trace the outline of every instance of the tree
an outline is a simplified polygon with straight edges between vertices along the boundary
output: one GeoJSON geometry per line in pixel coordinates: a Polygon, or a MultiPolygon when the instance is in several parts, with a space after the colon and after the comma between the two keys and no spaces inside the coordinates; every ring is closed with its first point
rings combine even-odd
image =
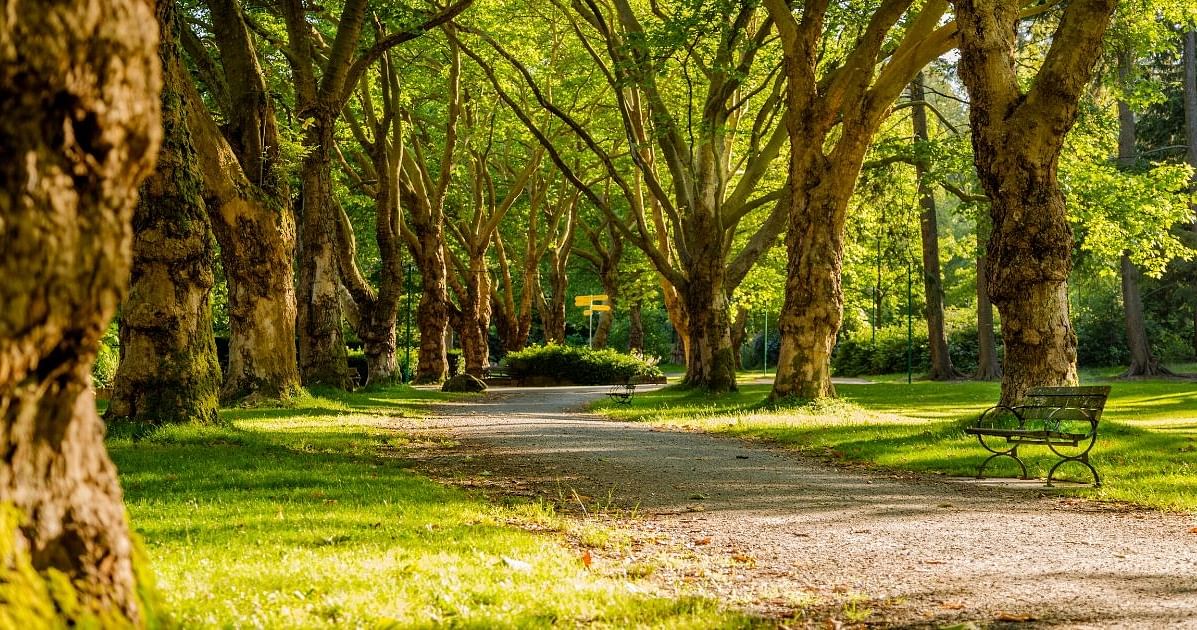
{"type": "Polygon", "coordinates": [[[910,84],[911,119],[915,146],[915,164],[920,210],[920,227],[925,297],[925,320],[927,325],[931,365],[927,378],[931,380],[950,380],[960,376],[952,363],[948,350],[947,336],[944,321],[944,300],[943,281],[940,266],[939,237],[937,213],[934,191],[927,177],[928,165],[924,156],[929,138],[923,75],[921,71],[910,84]]]}
{"type": "Polygon", "coordinates": [[[931,0],[916,6],[909,0],[884,0],[863,19],[856,14],[841,14],[825,0],[806,0],[797,16],[787,0],[764,0],[778,30],[784,55],[786,126],[790,142],[786,245],[789,259],[784,303],[780,317],[781,351],[771,398],[794,397],[812,399],[835,395],[830,374],[830,357],[843,316],[842,271],[846,210],[866,152],[877,129],[897,97],[923,67],[951,48],[955,24],[938,25],[947,7],[947,0],[931,0]],[[847,31],[859,33],[854,41],[836,36],[847,31]]]}
{"type": "Polygon", "coordinates": [[[296,300],[292,269],[296,233],[287,178],[284,174],[280,135],[275,110],[243,8],[237,0],[208,0],[212,32],[219,55],[219,65],[191,28],[182,29],[182,44],[226,127],[222,131],[188,76],[180,87],[189,112],[188,125],[197,155],[203,196],[220,250],[220,260],[228,283],[229,359],[220,399],[227,404],[250,401],[287,399],[297,394],[300,386],[295,343],[296,300]]]}
{"type": "Polygon", "coordinates": [[[6,3],[0,25],[0,101],[6,104],[0,122],[0,262],[0,398],[0,502],[4,557],[0,559],[0,581],[31,596],[0,605],[0,624],[14,626],[31,623],[49,627],[145,624],[150,612],[139,598],[139,579],[117,476],[103,444],[104,429],[96,411],[89,373],[101,335],[124,295],[131,263],[132,219],[137,187],[151,173],[161,137],[158,93],[161,85],[152,4],[134,0],[78,0],[44,4],[6,3]],[[54,599],[78,596],[78,606],[56,608],[54,599]]]}
{"type": "Polygon", "coordinates": [[[617,0],[608,8],[595,3],[553,4],[607,84],[629,150],[631,177],[587,128],[556,104],[527,66],[489,35],[473,30],[516,70],[540,106],[563,123],[602,166],[628,211],[626,217],[614,207],[614,199],[601,195],[574,173],[557,148],[501,84],[489,62],[469,47],[463,48],[496,85],[496,91],[546,147],[550,157],[590,202],[612,220],[628,242],[645,252],[661,277],[670,315],[686,350],[686,384],[716,392],[736,389],[727,297],[780,230],[784,213],[774,192],[754,194],[763,183],[786,138],[777,122],[778,81],[774,73],[755,64],[773,29],[754,4],[725,1],[682,3],[671,15],[658,9],[647,15],[626,0],[617,0]],[[742,228],[754,235],[734,257],[731,244],[742,228]],[[708,24],[691,43],[686,30],[700,23],[708,24]],[[761,207],[765,213],[750,228],[746,219],[761,207]],[[668,99],[671,90],[688,94],[687,99],[668,99]],[[668,78],[680,76],[680,82],[670,86],[668,78]]]}
{"type": "Polygon", "coordinates": [[[285,0],[280,4],[288,32],[287,58],[292,68],[295,89],[296,111],[304,127],[303,143],[307,151],[301,169],[298,293],[299,368],[305,384],[322,384],[344,388],[350,383],[342,329],[342,312],[339,297],[340,279],[339,258],[334,240],[338,208],[333,204],[332,169],[336,123],[366,70],[388,50],[452,19],[471,4],[473,0],[462,0],[416,22],[415,26],[391,34],[381,35],[365,51],[358,51],[369,0],[346,0],[338,20],[332,44],[326,53],[317,54],[317,42],[322,40],[309,21],[303,0],[285,0]]]}
{"type": "Polygon", "coordinates": [[[181,83],[186,80],[179,55],[177,18],[173,2],[161,2],[158,12],[164,85],[161,98],[164,136],[156,170],[144,183],[135,212],[131,287],[120,317],[121,357],[106,418],[148,424],[191,422],[215,423],[220,376],[212,327],[210,295],[213,284],[211,265],[215,249],[203,200],[181,83]]]}
{"type": "Polygon", "coordinates": [[[1014,57],[1018,38],[1019,6],[999,0],[953,0],[960,29],[960,75],[969,92],[974,159],[983,188],[989,197],[993,231],[988,244],[988,283],[990,296],[1000,312],[1005,355],[1001,401],[1005,404],[1016,404],[1032,386],[1076,383],[1076,339],[1069,318],[1067,279],[1071,268],[1072,236],[1067,220],[1065,201],[1055,174],[1065,135],[1077,118],[1077,105],[1101,51],[1102,39],[1117,3],[1113,0],[1073,0],[1064,9],[1050,47],[1028,91],[1022,89],[1014,57]]]}

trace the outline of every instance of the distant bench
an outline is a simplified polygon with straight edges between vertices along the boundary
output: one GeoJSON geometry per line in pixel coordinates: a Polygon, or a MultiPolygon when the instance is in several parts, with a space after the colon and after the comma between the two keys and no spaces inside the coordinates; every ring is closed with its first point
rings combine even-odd
{"type": "Polygon", "coordinates": [[[636,387],[634,383],[629,382],[625,384],[615,385],[605,394],[619,404],[630,405],[634,396],[636,387]]]}
{"type": "Polygon", "coordinates": [[[1029,391],[1023,404],[1012,407],[997,404],[983,412],[974,425],[965,429],[965,433],[977,436],[982,446],[992,454],[979,467],[977,477],[982,478],[985,467],[996,458],[1007,457],[1014,459],[1020,465],[1023,480],[1028,478],[1027,468],[1017,454],[1021,445],[1045,445],[1061,459],[1049,471],[1046,485],[1050,487],[1056,470],[1065,463],[1078,462],[1088,468],[1093,475],[1095,487],[1101,485],[1100,478],[1088,458],[1096,440],[1099,421],[1110,390],[1109,386],[1089,386],[1085,387],[1037,387],[1029,391]],[[998,443],[998,439],[1005,439],[1005,444],[998,443]],[[996,438],[987,442],[986,438],[996,438]]]}

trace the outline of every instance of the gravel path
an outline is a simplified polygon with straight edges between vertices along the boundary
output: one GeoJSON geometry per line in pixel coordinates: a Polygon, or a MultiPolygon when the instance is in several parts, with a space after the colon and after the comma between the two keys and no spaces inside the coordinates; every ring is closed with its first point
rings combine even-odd
{"type": "Polygon", "coordinates": [[[732,439],[609,421],[577,411],[608,388],[502,388],[469,402],[438,405],[419,427],[458,439],[460,448],[432,459],[430,467],[476,476],[509,492],[568,500],[576,490],[587,508],[633,508],[637,516],[626,520],[638,541],[620,557],[605,558],[608,567],[638,567],[657,583],[707,593],[771,616],[802,614],[796,624],[826,624],[828,619],[886,626],[937,627],[951,622],[982,627],[1008,624],[1077,627],[1197,627],[1197,519],[1070,499],[1037,486],[1018,488],[984,486],[916,475],[857,471],[732,439]]]}

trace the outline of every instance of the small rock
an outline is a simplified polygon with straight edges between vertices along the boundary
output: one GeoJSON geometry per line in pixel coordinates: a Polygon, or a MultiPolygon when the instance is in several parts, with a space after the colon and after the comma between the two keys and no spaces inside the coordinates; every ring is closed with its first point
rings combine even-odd
{"type": "Polygon", "coordinates": [[[462,374],[451,378],[444,383],[441,390],[443,392],[466,393],[473,393],[482,392],[487,389],[487,385],[482,381],[468,374],[462,374]]]}

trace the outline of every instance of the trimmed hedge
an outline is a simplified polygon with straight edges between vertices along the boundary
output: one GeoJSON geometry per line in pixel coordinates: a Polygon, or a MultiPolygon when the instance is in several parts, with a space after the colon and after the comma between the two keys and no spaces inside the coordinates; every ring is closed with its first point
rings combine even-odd
{"type": "Polygon", "coordinates": [[[600,385],[624,383],[636,377],[656,378],[663,375],[655,364],[642,358],[608,349],[597,350],[584,347],[547,345],[543,346],[531,346],[520,351],[508,353],[503,362],[510,376],[519,380],[537,377],[569,382],[581,385],[600,385]]]}

